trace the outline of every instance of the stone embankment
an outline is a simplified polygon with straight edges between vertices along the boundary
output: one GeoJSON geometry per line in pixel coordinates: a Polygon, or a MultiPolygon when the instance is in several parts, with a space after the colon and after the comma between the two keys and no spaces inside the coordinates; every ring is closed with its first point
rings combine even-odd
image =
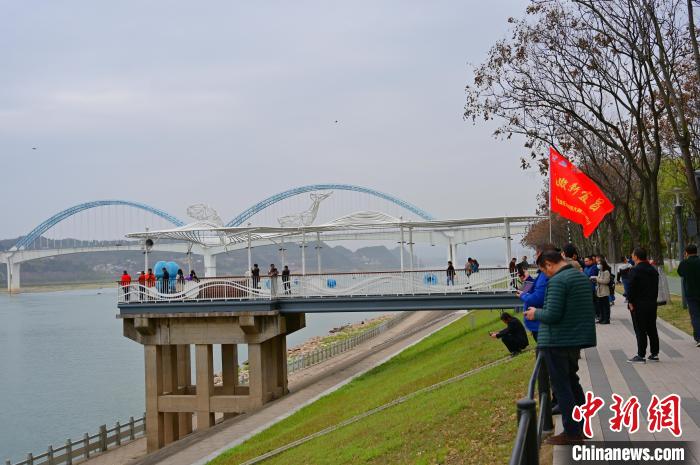
{"type": "MultiPolygon", "coordinates": [[[[288,360],[312,353],[315,350],[329,345],[338,341],[350,338],[360,333],[371,329],[379,325],[392,318],[393,314],[386,314],[374,318],[366,319],[356,323],[348,324],[333,328],[329,330],[329,334],[325,336],[315,336],[308,339],[299,345],[288,349],[287,354],[288,360]]],[[[248,367],[247,361],[242,363],[239,369],[239,376],[246,378],[248,367]]],[[[222,373],[219,372],[214,374],[214,385],[222,385],[222,373]]]]}

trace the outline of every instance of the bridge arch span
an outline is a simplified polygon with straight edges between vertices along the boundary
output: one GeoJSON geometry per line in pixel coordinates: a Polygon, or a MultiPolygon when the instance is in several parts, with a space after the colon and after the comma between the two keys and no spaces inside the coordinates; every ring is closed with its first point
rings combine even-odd
{"type": "Polygon", "coordinates": [[[345,184],[316,184],[298,187],[281,192],[267,198],[259,202],[245,210],[228,222],[226,226],[233,227],[242,225],[245,221],[273,204],[294,196],[308,192],[323,190],[341,190],[358,192],[368,194],[391,202],[415,214],[421,218],[427,220],[431,220],[435,218],[428,213],[414,205],[408,202],[386,193],[372,189],[360,186],[345,184]]]}
{"type": "Polygon", "coordinates": [[[11,250],[20,250],[28,246],[47,231],[57,224],[69,217],[85,210],[106,206],[110,206],[114,205],[131,207],[149,212],[160,217],[176,226],[181,226],[185,224],[182,220],[166,212],[143,203],[121,200],[99,200],[78,204],[62,211],[52,216],[40,224],[19,240],[11,250]]]}

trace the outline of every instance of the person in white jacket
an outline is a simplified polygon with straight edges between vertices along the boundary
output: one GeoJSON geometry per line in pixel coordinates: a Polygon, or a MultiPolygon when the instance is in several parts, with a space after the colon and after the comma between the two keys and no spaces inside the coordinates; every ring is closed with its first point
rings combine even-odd
{"type": "Polygon", "coordinates": [[[610,283],[612,272],[611,268],[603,256],[598,256],[596,259],[599,270],[598,275],[590,278],[596,285],[595,292],[595,305],[597,318],[596,322],[600,324],[610,324],[610,283]]]}

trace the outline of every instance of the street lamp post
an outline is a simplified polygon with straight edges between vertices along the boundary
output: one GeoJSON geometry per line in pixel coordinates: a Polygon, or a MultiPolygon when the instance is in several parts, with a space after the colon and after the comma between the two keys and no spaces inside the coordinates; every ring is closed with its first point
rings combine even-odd
{"type": "MultiPolygon", "coordinates": [[[[683,236],[682,207],[680,199],[680,195],[683,190],[682,188],[677,187],[672,190],[675,196],[675,203],[674,210],[676,218],[678,250],[678,264],[684,259],[684,250],[685,248],[683,236]]],[[[681,292],[683,308],[687,308],[687,304],[685,295],[683,278],[681,278],[681,292]]]]}

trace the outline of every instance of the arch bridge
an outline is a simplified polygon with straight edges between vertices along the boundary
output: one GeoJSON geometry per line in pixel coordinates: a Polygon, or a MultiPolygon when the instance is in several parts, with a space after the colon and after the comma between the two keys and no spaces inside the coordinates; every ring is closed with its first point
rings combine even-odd
{"type": "MultiPolygon", "coordinates": [[[[112,207],[123,207],[131,211],[144,213],[164,223],[177,228],[185,227],[185,221],[172,214],[147,204],[133,201],[115,199],[85,202],[66,209],[48,218],[18,240],[14,246],[5,252],[0,252],[0,263],[7,264],[7,287],[10,292],[17,292],[20,288],[20,264],[32,260],[71,254],[113,251],[143,251],[143,245],[132,241],[62,240],[48,240],[46,234],[86,212],[103,210],[112,207]]],[[[347,184],[328,184],[307,185],[286,190],[259,201],[232,218],[226,225],[234,227],[239,226],[270,207],[292,197],[307,193],[336,190],[363,194],[386,201],[423,220],[432,220],[433,216],[424,210],[393,195],[365,187],[347,184]]],[[[188,244],[184,242],[156,242],[152,251],[195,254],[204,256],[205,276],[216,276],[216,256],[237,249],[244,248],[245,244],[215,245],[188,244]]],[[[475,239],[504,236],[503,231],[487,228],[482,231],[481,237],[475,239]]],[[[77,225],[86,230],[89,235],[89,225],[77,225]]],[[[263,243],[253,241],[255,246],[263,243]]]]}

